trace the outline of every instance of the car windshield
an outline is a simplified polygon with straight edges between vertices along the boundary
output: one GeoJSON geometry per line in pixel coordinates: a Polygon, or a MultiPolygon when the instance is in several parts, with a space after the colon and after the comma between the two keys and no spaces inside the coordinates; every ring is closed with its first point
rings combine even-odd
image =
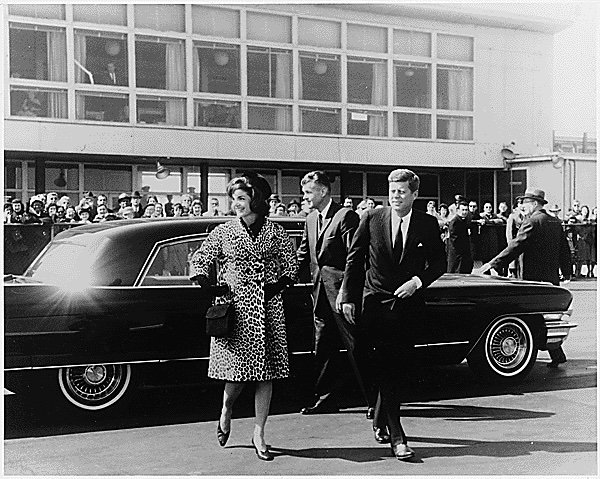
{"type": "Polygon", "coordinates": [[[102,252],[108,240],[107,238],[99,239],[93,234],[80,234],[67,239],[53,242],[31,265],[25,272],[24,276],[43,283],[68,287],[72,286],[80,288],[92,284],[94,270],[93,266],[99,256],[102,252]]]}

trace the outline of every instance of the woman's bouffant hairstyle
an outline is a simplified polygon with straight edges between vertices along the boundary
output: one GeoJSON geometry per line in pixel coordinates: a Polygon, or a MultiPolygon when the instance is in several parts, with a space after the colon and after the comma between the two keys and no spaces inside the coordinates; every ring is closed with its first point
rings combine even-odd
{"type": "Polygon", "coordinates": [[[272,190],[268,182],[263,176],[253,172],[246,172],[237,177],[232,179],[227,186],[226,192],[229,197],[233,199],[233,194],[235,190],[240,189],[246,192],[251,197],[250,207],[253,212],[261,216],[266,217],[269,213],[268,197],[272,195],[272,190]]]}

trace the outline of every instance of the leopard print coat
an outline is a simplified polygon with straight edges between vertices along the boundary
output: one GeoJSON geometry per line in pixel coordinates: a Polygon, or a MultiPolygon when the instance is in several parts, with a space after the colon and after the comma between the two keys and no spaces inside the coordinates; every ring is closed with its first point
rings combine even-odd
{"type": "Polygon", "coordinates": [[[240,218],[220,225],[212,231],[202,245],[194,254],[191,261],[194,274],[208,275],[211,264],[218,260],[218,281],[227,283],[232,293],[230,298],[217,298],[220,302],[231,298],[235,306],[236,319],[233,331],[228,338],[211,338],[211,344],[208,377],[229,381],[266,381],[289,376],[289,364],[283,305],[281,293],[264,304],[264,283],[275,283],[283,274],[295,280],[298,266],[294,245],[283,227],[267,219],[261,229],[257,238],[253,240],[242,224],[240,218]]]}

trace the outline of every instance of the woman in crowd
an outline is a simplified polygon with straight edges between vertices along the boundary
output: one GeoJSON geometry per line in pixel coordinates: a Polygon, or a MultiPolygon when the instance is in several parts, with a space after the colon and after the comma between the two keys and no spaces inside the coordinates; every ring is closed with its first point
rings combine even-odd
{"type": "Polygon", "coordinates": [[[448,225],[451,219],[448,205],[445,203],[441,203],[439,206],[439,211],[437,215],[442,240],[446,246],[447,245],[448,235],[449,237],[448,225]]]}
{"type": "Polygon", "coordinates": [[[81,223],[90,224],[92,223],[91,218],[91,209],[87,207],[81,207],[78,214],[81,223]]]}
{"type": "Polygon", "coordinates": [[[279,203],[275,208],[273,216],[278,217],[283,217],[287,216],[287,213],[285,205],[283,203],[279,203]]]}
{"type": "Polygon", "coordinates": [[[438,216],[438,214],[436,210],[435,203],[434,201],[428,201],[426,208],[427,215],[428,214],[429,214],[437,218],[438,216]]]}
{"type": "Polygon", "coordinates": [[[154,212],[152,216],[152,218],[161,218],[165,217],[164,209],[163,204],[158,201],[154,203],[154,212]]]}
{"type": "Polygon", "coordinates": [[[11,203],[6,203],[5,202],[3,211],[4,213],[4,223],[7,224],[11,222],[12,215],[13,213],[13,207],[11,203]]]}
{"type": "Polygon", "coordinates": [[[155,206],[153,203],[149,203],[144,207],[144,211],[142,217],[143,218],[152,218],[155,210],[155,206]]]}
{"type": "Polygon", "coordinates": [[[58,216],[58,207],[55,203],[47,205],[46,210],[46,214],[49,219],[49,222],[54,223],[58,223],[60,218],[58,216]]]}
{"type": "Polygon", "coordinates": [[[71,223],[78,222],[79,220],[79,216],[78,218],[77,212],[74,206],[68,206],[65,210],[64,218],[59,222],[64,223],[71,223]]]}
{"type": "Polygon", "coordinates": [[[288,216],[292,217],[296,217],[301,216],[301,205],[299,201],[295,199],[293,199],[288,203],[287,208],[287,212],[288,216]]]}
{"type": "Polygon", "coordinates": [[[183,215],[183,205],[182,207],[181,203],[174,203],[173,206],[173,217],[182,217],[183,215]]]}
{"type": "Polygon", "coordinates": [[[235,322],[233,330],[228,337],[212,338],[208,373],[209,377],[225,381],[222,409],[217,428],[217,438],[220,445],[225,446],[231,432],[231,421],[233,404],[247,383],[255,383],[255,424],[251,442],[259,459],[268,461],[274,459],[264,439],[264,430],[268,415],[272,393],[272,380],[288,377],[289,369],[286,333],[281,291],[296,280],[298,265],[293,244],[284,228],[268,219],[269,210],[268,199],[272,191],[265,178],[254,173],[247,173],[230,181],[227,187],[227,194],[231,200],[237,219],[217,226],[209,235],[199,250],[194,253],[191,261],[193,273],[201,286],[208,286],[211,266],[217,259],[219,266],[218,281],[226,284],[225,298],[218,298],[218,302],[231,300],[235,308],[235,322]]]}
{"type": "Polygon", "coordinates": [[[13,210],[12,213],[10,223],[23,223],[23,218],[25,211],[24,203],[20,200],[15,198],[11,202],[13,210]]]}
{"type": "Polygon", "coordinates": [[[190,217],[202,217],[202,202],[198,199],[196,199],[192,201],[190,209],[190,217]]]}

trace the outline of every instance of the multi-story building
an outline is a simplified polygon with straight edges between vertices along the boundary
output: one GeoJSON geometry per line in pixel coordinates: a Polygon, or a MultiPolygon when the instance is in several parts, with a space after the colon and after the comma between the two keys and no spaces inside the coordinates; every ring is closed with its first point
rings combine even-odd
{"type": "Polygon", "coordinates": [[[421,175],[420,201],[450,201],[457,192],[479,201],[510,201],[527,187],[526,169],[507,168],[500,150],[513,142],[521,154],[534,155],[552,152],[551,95],[552,37],[566,25],[539,18],[486,12],[476,7],[408,4],[284,5],[112,4],[13,4],[4,6],[5,58],[5,194],[26,199],[36,192],[55,190],[77,199],[84,191],[107,192],[113,205],[120,192],[138,190],[164,197],[193,191],[203,196],[222,196],[228,179],[243,169],[260,170],[286,202],[300,195],[299,180],[308,169],[325,169],[335,177],[334,195],[386,199],[388,171],[405,165],[421,175]],[[156,179],[157,160],[172,173],[166,178],[156,179]]]}

